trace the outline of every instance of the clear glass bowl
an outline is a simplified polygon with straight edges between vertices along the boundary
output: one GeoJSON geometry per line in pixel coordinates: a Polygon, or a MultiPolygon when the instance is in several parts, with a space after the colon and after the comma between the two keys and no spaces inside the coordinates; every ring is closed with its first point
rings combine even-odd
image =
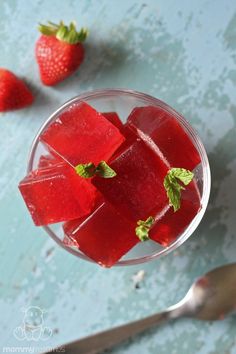
{"type": "MultiPolygon", "coordinates": [[[[64,104],[49,117],[34,139],[30,153],[28,164],[28,172],[36,168],[40,157],[46,151],[39,139],[40,134],[65,110],[72,104],[76,102],[85,101],[97,110],[101,112],[117,112],[124,123],[134,107],[143,106],[160,106],[173,114],[186,131],[198,151],[201,158],[201,162],[194,171],[201,197],[201,207],[198,213],[182,234],[171,244],[167,247],[161,247],[158,243],[151,241],[140,243],[124,256],[116,265],[132,265],[149,261],[155,258],[165,255],[170,252],[177,249],[180,245],[188,239],[197,227],[201,220],[205,212],[209,198],[211,181],[209,163],[205,149],[198,135],[188,122],[184,118],[165,103],[153,97],[136,91],[120,89],[107,89],[103,90],[97,90],[82,94],[70,100],[64,104]]],[[[66,245],[62,242],[64,237],[62,223],[43,226],[44,230],[62,247],[72,254],[85,260],[92,261],[85,255],[75,247],[66,245]]]]}

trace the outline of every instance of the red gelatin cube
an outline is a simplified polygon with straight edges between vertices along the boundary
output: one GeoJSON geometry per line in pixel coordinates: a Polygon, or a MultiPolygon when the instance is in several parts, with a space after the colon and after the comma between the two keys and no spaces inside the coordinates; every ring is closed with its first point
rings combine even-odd
{"type": "MultiPolygon", "coordinates": [[[[124,124],[121,130],[122,133],[125,138],[125,140],[121,145],[115,152],[112,156],[110,160],[114,160],[115,159],[118,157],[126,150],[136,142],[139,141],[141,141],[140,137],[126,124],[124,124]]],[[[109,165],[110,163],[110,161],[109,160],[109,165]]]]}
{"type": "Polygon", "coordinates": [[[174,212],[171,206],[165,213],[155,224],[151,230],[149,235],[151,239],[159,243],[164,246],[168,246],[172,242],[177,239],[180,234],[185,230],[194,218],[200,209],[200,197],[198,189],[194,181],[193,181],[182,191],[181,196],[181,206],[178,211],[174,212]]]}
{"type": "Polygon", "coordinates": [[[191,140],[184,129],[171,112],[160,107],[149,106],[145,107],[138,107],[133,110],[128,118],[128,123],[147,143],[154,142],[157,146],[165,158],[169,163],[171,167],[179,167],[193,170],[200,162],[200,158],[199,154],[191,140]]]}
{"type": "Polygon", "coordinates": [[[120,130],[122,130],[123,126],[123,124],[118,115],[116,112],[104,112],[101,114],[115,126],[120,130]]]}
{"type": "Polygon", "coordinates": [[[118,156],[109,162],[112,169],[114,169],[117,174],[114,178],[108,179],[104,179],[97,176],[91,181],[103,195],[105,199],[115,207],[119,212],[135,221],[142,219],[146,219],[148,216],[155,215],[168,204],[166,192],[163,186],[163,181],[169,167],[161,160],[159,156],[152,151],[147,145],[141,141],[137,141],[128,147],[118,156]]]}
{"type": "MultiPolygon", "coordinates": [[[[75,242],[71,237],[70,235],[76,230],[79,225],[83,223],[86,219],[86,217],[83,217],[79,219],[75,219],[65,222],[63,225],[63,229],[66,236],[69,237],[75,244],[75,242]]],[[[102,204],[104,203],[102,202],[98,207],[102,204]]]]}
{"type": "Polygon", "coordinates": [[[64,230],[71,240],[76,241],[79,249],[90,258],[99,264],[105,267],[111,267],[126,253],[139,242],[139,240],[135,233],[136,224],[133,222],[126,219],[111,206],[107,203],[103,203],[88,218],[81,221],[81,219],[77,221],[75,220],[64,224],[64,230]]]}
{"type": "Polygon", "coordinates": [[[33,220],[36,225],[45,225],[58,222],[65,221],[81,217],[86,215],[92,210],[96,196],[96,190],[89,180],[86,180],[77,175],[72,167],[63,162],[48,168],[33,171],[20,182],[19,188],[33,220]]]}
{"type": "Polygon", "coordinates": [[[48,155],[41,155],[41,156],[38,163],[37,169],[42,169],[51,167],[63,161],[59,158],[59,156],[56,157],[50,154],[46,154],[48,155]]]}
{"type": "Polygon", "coordinates": [[[70,169],[70,183],[74,194],[76,199],[81,206],[81,207],[87,211],[89,211],[85,213],[87,214],[92,211],[97,204],[101,197],[99,193],[91,182],[91,179],[87,178],[86,179],[81,177],[72,169],[71,171],[70,169]]]}
{"type": "Polygon", "coordinates": [[[45,143],[48,147],[52,149],[71,164],[75,166],[80,163],[85,163],[92,162],[97,164],[102,160],[108,160],[116,150],[123,142],[124,138],[118,129],[104,117],[90,106],[84,102],[79,104],[74,104],[61,114],[43,133],[40,137],[40,140],[45,143]]]}

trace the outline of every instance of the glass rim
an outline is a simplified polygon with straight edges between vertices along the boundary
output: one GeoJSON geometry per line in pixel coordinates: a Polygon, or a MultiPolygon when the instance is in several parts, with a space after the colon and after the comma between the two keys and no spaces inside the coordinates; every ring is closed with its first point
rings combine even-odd
{"type": "MultiPolygon", "coordinates": [[[[74,97],[63,104],[55,111],[52,113],[38,131],[32,143],[29,154],[27,168],[27,173],[32,171],[34,155],[39,142],[39,137],[55,117],[63,111],[67,107],[76,102],[94,98],[102,98],[117,95],[130,95],[146,102],[153,106],[157,105],[167,110],[173,114],[184,127],[189,135],[190,135],[199,153],[201,159],[203,175],[203,189],[201,199],[201,208],[192,221],[180,236],[173,242],[162,250],[158,251],[146,256],[138,257],[126,260],[120,260],[113,266],[123,266],[141,264],[168,254],[176,249],[186,241],[193,233],[199,224],[206,210],[209,200],[211,185],[211,176],[209,163],[205,148],[198,134],[186,119],[166,103],[163,101],[148,94],[129,89],[117,88],[108,88],[104,89],[98,89],[86,92],[74,97]]],[[[53,240],[63,248],[75,256],[93,263],[96,263],[80,251],[78,251],[64,244],[56,235],[48,225],[42,227],[53,240]]]]}

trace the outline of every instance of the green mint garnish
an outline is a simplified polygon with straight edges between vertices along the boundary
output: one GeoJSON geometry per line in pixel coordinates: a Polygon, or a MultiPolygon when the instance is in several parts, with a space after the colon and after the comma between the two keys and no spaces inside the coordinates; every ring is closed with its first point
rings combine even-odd
{"type": "Polygon", "coordinates": [[[84,178],[90,178],[96,175],[97,175],[103,178],[112,178],[116,176],[116,172],[104,161],[101,161],[96,167],[94,163],[91,162],[86,164],[80,164],[75,167],[75,170],[77,174],[84,178]]]}
{"type": "Polygon", "coordinates": [[[135,232],[138,237],[142,242],[145,241],[149,240],[149,231],[151,227],[154,223],[155,219],[151,216],[147,218],[146,221],[139,220],[137,223],[138,226],[135,228],[135,232]]]}
{"type": "Polygon", "coordinates": [[[173,207],[175,213],[180,207],[181,203],[181,190],[185,189],[179,182],[179,181],[183,183],[184,185],[188,185],[192,180],[194,176],[194,174],[190,171],[183,168],[172,168],[171,171],[170,169],[164,179],[164,183],[163,183],[167,193],[167,195],[169,199],[169,205],[173,207]]]}
{"type": "Polygon", "coordinates": [[[81,177],[86,178],[90,178],[94,176],[95,175],[95,171],[96,167],[93,163],[89,162],[91,163],[83,164],[78,164],[75,168],[76,173],[80,175],[81,177]]]}
{"type": "Polygon", "coordinates": [[[104,161],[101,161],[96,168],[96,174],[103,178],[112,178],[116,176],[117,175],[115,171],[104,161]]]}

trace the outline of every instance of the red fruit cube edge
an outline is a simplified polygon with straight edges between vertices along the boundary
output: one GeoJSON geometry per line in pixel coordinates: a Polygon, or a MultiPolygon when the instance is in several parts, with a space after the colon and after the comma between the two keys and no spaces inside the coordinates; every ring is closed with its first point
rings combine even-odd
{"type": "Polygon", "coordinates": [[[199,154],[186,132],[184,128],[176,119],[172,113],[160,107],[148,106],[146,107],[139,107],[134,109],[131,113],[127,122],[130,127],[146,140],[147,143],[154,143],[158,148],[171,167],[181,167],[187,169],[192,170],[201,162],[199,154]]]}
{"type": "Polygon", "coordinates": [[[77,175],[72,167],[65,163],[58,163],[50,167],[35,171],[31,173],[20,182],[19,188],[22,195],[34,222],[37,226],[44,225],[77,218],[87,215],[91,210],[95,199],[96,189],[88,182],[77,175]],[[86,188],[90,191],[87,193],[82,193],[86,188]]]}
{"type": "Polygon", "coordinates": [[[64,229],[69,238],[75,242],[80,250],[90,258],[99,264],[105,267],[110,267],[116,263],[120,258],[139,242],[137,237],[134,232],[135,227],[135,223],[125,218],[112,207],[109,203],[105,202],[96,209],[88,219],[81,220],[65,223],[64,229]]]}
{"type": "Polygon", "coordinates": [[[116,150],[124,141],[124,137],[117,128],[100,113],[84,102],[78,104],[74,104],[61,113],[57,119],[44,131],[39,139],[53,151],[68,162],[73,166],[83,163],[92,162],[97,165],[102,160],[108,160],[116,150]]]}

